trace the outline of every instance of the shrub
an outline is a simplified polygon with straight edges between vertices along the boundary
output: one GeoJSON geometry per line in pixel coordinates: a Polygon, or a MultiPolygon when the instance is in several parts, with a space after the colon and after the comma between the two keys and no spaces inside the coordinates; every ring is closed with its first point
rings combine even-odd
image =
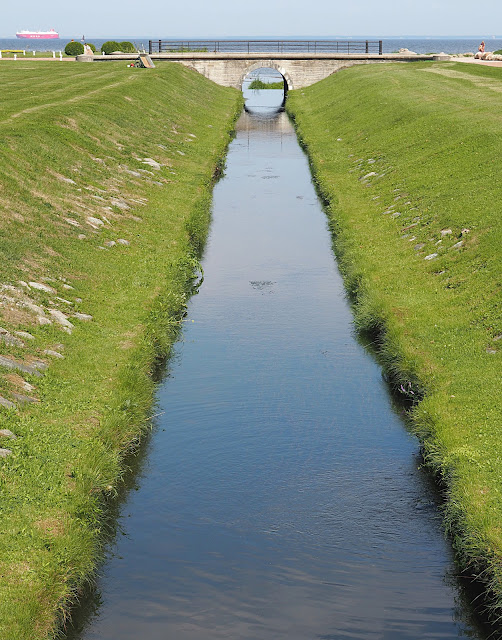
{"type": "Polygon", "coordinates": [[[125,53],[134,53],[136,52],[136,48],[133,43],[132,43],[128,41],[124,41],[119,43],[120,45],[120,50],[125,53]]]}
{"type": "Polygon", "coordinates": [[[500,49],[493,52],[496,55],[502,55],[502,49],[500,49]]]}
{"type": "Polygon", "coordinates": [[[248,88],[254,90],[259,89],[257,90],[270,89],[284,89],[284,82],[282,81],[270,83],[263,82],[261,79],[257,78],[252,81],[248,88]]]}
{"type": "Polygon", "coordinates": [[[121,46],[119,42],[115,41],[106,41],[101,47],[101,51],[106,54],[109,54],[115,51],[122,51],[121,46]]]}
{"type": "Polygon", "coordinates": [[[67,43],[64,50],[65,54],[69,56],[75,56],[80,55],[84,53],[84,47],[82,43],[74,41],[70,41],[72,42],[67,43]]]}

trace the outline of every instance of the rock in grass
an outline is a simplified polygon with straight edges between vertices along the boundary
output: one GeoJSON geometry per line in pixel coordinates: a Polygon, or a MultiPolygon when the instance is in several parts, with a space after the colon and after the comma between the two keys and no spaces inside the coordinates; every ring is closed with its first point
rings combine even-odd
{"type": "Polygon", "coordinates": [[[130,244],[131,243],[127,240],[120,238],[121,239],[117,239],[117,243],[124,246],[129,246],[130,244]]]}
{"type": "Polygon", "coordinates": [[[38,377],[42,375],[38,369],[43,367],[36,366],[36,363],[28,364],[21,363],[13,359],[4,356],[0,356],[0,366],[10,369],[20,371],[38,377]]]}
{"type": "Polygon", "coordinates": [[[129,204],[123,200],[118,198],[112,198],[111,200],[111,204],[116,207],[122,210],[129,210],[130,208],[129,204]]]}
{"type": "Polygon", "coordinates": [[[111,240],[109,241],[107,241],[103,244],[107,247],[111,247],[116,246],[117,243],[115,241],[111,240]]]}
{"type": "Polygon", "coordinates": [[[54,294],[57,293],[55,289],[47,285],[41,283],[33,282],[28,282],[28,285],[32,288],[48,293],[54,294]]]}
{"type": "Polygon", "coordinates": [[[4,328],[0,327],[0,340],[7,345],[12,346],[25,347],[24,343],[20,339],[13,336],[4,328]]]}
{"type": "Polygon", "coordinates": [[[48,368],[48,364],[45,362],[41,360],[34,360],[31,362],[31,366],[38,370],[45,370],[48,368]]]}
{"type": "Polygon", "coordinates": [[[41,401],[38,399],[30,396],[26,396],[21,394],[16,393],[12,393],[12,396],[21,404],[25,404],[38,403],[41,401]]]}
{"type": "Polygon", "coordinates": [[[12,439],[17,439],[17,437],[13,432],[8,429],[1,429],[0,432],[0,437],[4,437],[12,439]]]}
{"type": "Polygon", "coordinates": [[[31,334],[25,331],[15,331],[15,334],[20,337],[29,340],[35,340],[35,337],[31,334]]]}
{"type": "Polygon", "coordinates": [[[122,170],[126,173],[135,177],[141,177],[141,174],[137,171],[132,170],[127,168],[122,168],[122,170]]]}
{"type": "Polygon", "coordinates": [[[65,221],[69,224],[75,227],[79,227],[81,226],[79,222],[77,220],[70,218],[64,218],[65,221]]]}
{"type": "Polygon", "coordinates": [[[5,458],[13,453],[12,452],[12,451],[8,449],[6,449],[0,448],[0,458],[5,458]]]}
{"type": "Polygon", "coordinates": [[[16,408],[16,404],[0,396],[0,406],[10,409],[16,408]]]}
{"type": "Polygon", "coordinates": [[[160,170],[162,165],[158,162],[151,158],[144,158],[142,161],[143,164],[146,164],[157,170],[160,170]]]}
{"type": "Polygon", "coordinates": [[[43,351],[43,353],[49,356],[61,359],[65,358],[64,357],[64,356],[56,351],[49,349],[47,349],[43,351]]]}
{"type": "Polygon", "coordinates": [[[75,313],[73,316],[73,317],[82,321],[91,321],[93,318],[93,316],[88,314],[82,313],[75,313]]]}
{"type": "Polygon", "coordinates": [[[428,255],[423,259],[427,260],[431,260],[438,256],[438,254],[437,253],[433,253],[428,255]]]}
{"type": "Polygon", "coordinates": [[[56,321],[57,322],[64,327],[72,329],[74,326],[67,318],[62,312],[56,309],[48,309],[49,313],[56,321]]]}
{"type": "Polygon", "coordinates": [[[86,222],[93,228],[96,229],[100,229],[104,224],[105,223],[101,220],[91,216],[90,216],[86,218],[86,222]]]}
{"type": "Polygon", "coordinates": [[[38,316],[43,317],[45,316],[45,312],[43,308],[31,302],[24,300],[23,300],[19,302],[20,307],[27,309],[33,313],[38,316]]]}
{"type": "Polygon", "coordinates": [[[61,297],[56,296],[56,300],[57,300],[63,303],[68,305],[73,306],[73,302],[72,302],[61,297]]]}

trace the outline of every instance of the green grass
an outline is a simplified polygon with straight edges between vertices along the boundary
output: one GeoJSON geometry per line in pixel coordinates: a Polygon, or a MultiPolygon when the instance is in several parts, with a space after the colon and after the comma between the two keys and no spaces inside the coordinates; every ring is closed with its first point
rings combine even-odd
{"type": "Polygon", "coordinates": [[[418,64],[408,65],[367,65],[342,71],[318,84],[289,94],[287,105],[311,159],[315,178],[326,203],[346,284],[353,300],[358,328],[372,335],[381,348],[385,365],[396,391],[413,400],[423,397],[412,410],[412,419],[423,445],[425,460],[438,475],[445,489],[445,521],[462,568],[483,579],[495,618],[502,614],[502,414],[501,391],[502,357],[502,187],[500,158],[502,153],[502,70],[454,63],[418,64]]]}
{"type": "Polygon", "coordinates": [[[0,462],[0,638],[7,640],[50,638],[99,560],[108,501],[116,494],[124,468],[124,459],[150,425],[149,415],[154,387],[152,375],[177,335],[198,264],[198,255],[207,233],[213,174],[224,155],[231,127],[243,100],[238,92],[219,87],[180,65],[167,63],[154,70],[128,69],[123,63],[59,65],[27,61],[0,66],[0,78],[3,89],[0,116],[0,326],[13,334],[19,330],[31,333],[35,340],[23,339],[25,347],[0,343],[0,354],[28,363],[37,357],[50,365],[43,377],[16,374],[0,366],[0,395],[15,402],[15,392],[36,398],[39,403],[0,410],[0,429],[10,429],[18,439],[0,438],[0,445],[13,451],[0,462]],[[63,312],[75,326],[70,335],[56,322],[41,326],[26,302],[63,312]],[[41,283],[52,288],[47,292],[28,286],[29,282],[41,283]],[[93,316],[90,322],[73,317],[76,311],[93,316]],[[64,360],[43,353],[49,349],[63,354],[64,360]],[[101,220],[98,231],[89,224],[89,217],[101,220]],[[161,168],[144,163],[147,158],[157,161],[161,168]],[[35,388],[26,391],[26,381],[35,388]]]}

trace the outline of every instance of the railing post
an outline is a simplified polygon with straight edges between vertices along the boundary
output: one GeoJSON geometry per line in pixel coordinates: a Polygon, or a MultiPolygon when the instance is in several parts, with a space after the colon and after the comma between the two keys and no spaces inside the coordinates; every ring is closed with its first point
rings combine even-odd
{"type": "Polygon", "coordinates": [[[369,52],[369,45],[368,40],[366,40],[365,45],[366,50],[365,51],[367,55],[369,52]]]}
{"type": "Polygon", "coordinates": [[[383,43],[382,40],[379,40],[379,55],[382,55],[383,53],[383,45],[382,47],[383,43]]]}

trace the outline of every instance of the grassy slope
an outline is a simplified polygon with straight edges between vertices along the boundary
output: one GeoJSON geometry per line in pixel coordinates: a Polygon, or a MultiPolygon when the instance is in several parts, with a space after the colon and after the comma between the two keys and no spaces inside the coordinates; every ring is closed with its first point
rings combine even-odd
{"type": "Polygon", "coordinates": [[[51,365],[42,378],[16,373],[0,367],[0,396],[13,401],[15,391],[41,401],[12,410],[0,408],[0,429],[10,429],[18,439],[0,438],[0,445],[13,453],[0,461],[0,637],[4,640],[46,638],[77,587],[90,575],[99,554],[103,503],[113,495],[121,474],[123,457],[147,427],[153,387],[151,376],[156,361],[166,355],[180,323],[190,282],[197,264],[196,254],[207,230],[212,176],[229,140],[228,132],[242,100],[237,92],[214,85],[196,73],[168,63],[150,71],[126,68],[125,63],[81,64],[22,63],[0,66],[1,92],[0,119],[0,326],[9,331],[26,330],[36,339],[23,339],[24,347],[0,343],[0,353],[27,363],[38,357],[51,365]],[[70,335],[56,322],[41,327],[26,302],[62,311],[75,326],[70,335]],[[55,291],[45,292],[18,282],[41,282],[55,291]],[[78,311],[94,316],[92,322],[71,318],[78,311]],[[142,162],[149,157],[162,164],[160,170],[142,162]],[[98,230],[89,225],[89,216],[103,221],[98,230]],[[127,240],[130,245],[107,246],[106,241],[127,240]],[[43,353],[48,349],[64,354],[64,360],[43,353]],[[26,392],[26,381],[36,387],[26,392]]]}
{"type": "Polygon", "coordinates": [[[425,391],[425,399],[414,408],[413,418],[424,444],[426,460],[440,473],[447,486],[446,515],[462,565],[483,576],[493,590],[495,611],[499,616],[502,609],[502,418],[501,387],[502,365],[502,192],[501,169],[502,135],[502,69],[446,63],[387,65],[357,67],[345,70],[312,87],[290,93],[287,102],[311,158],[317,182],[327,202],[335,233],[335,243],[349,291],[354,295],[358,326],[380,336],[387,367],[396,387],[412,398],[425,391]]]}

